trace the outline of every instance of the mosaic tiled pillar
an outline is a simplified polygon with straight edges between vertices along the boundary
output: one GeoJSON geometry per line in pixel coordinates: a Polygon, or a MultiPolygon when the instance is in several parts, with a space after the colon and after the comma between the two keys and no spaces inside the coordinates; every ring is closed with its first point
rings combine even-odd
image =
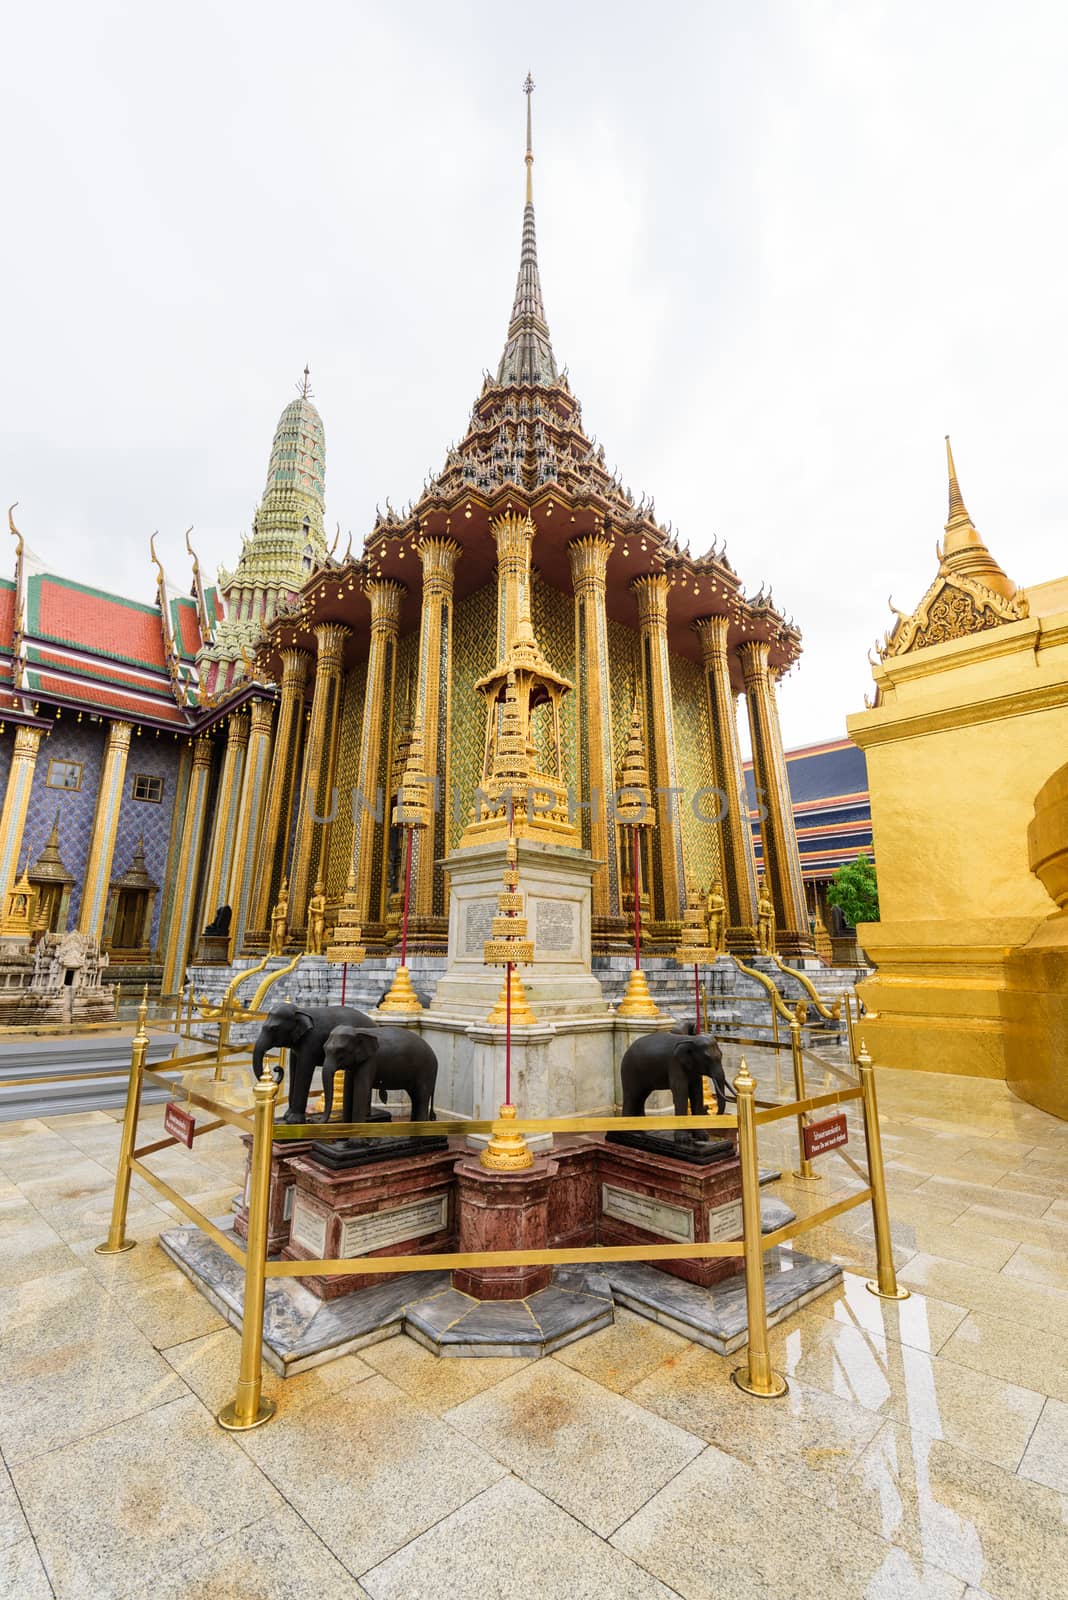
{"type": "Polygon", "coordinates": [[[682,892],[685,881],[679,806],[684,797],[668,791],[678,791],[676,750],[667,633],[667,609],[670,580],[665,573],[653,573],[631,582],[638,606],[647,725],[646,736],[658,822],[651,835],[653,909],[655,921],[680,923],[682,892]]]}
{"type": "Polygon", "coordinates": [[[200,900],[201,918],[206,924],[221,904],[231,903],[223,898],[227,894],[237,826],[243,774],[250,729],[248,712],[240,711],[231,714],[227,722],[227,734],[218,786],[207,871],[200,900]]]}
{"type": "Polygon", "coordinates": [[[748,640],[740,646],[752,743],[754,779],[764,814],[760,824],[766,881],[775,911],[777,947],[785,954],[808,955],[813,952],[784,753],[781,739],[773,676],[769,664],[769,647],[766,641],[748,640]]]}
{"type": "Polygon", "coordinates": [[[392,681],[401,603],[406,587],[395,580],[381,579],[364,585],[371,607],[370,640],[357,774],[362,791],[356,798],[354,809],[353,863],[355,867],[358,919],[362,925],[378,915],[378,907],[372,911],[370,902],[376,846],[381,852],[388,825],[385,775],[382,771],[387,718],[387,684],[392,681]],[[383,791],[382,820],[376,820],[379,788],[383,791]]]}
{"type": "Polygon", "coordinates": [[[263,825],[257,852],[257,869],[248,917],[249,936],[255,940],[266,940],[271,910],[284,873],[302,733],[305,684],[310,658],[306,651],[288,647],[281,654],[283,671],[277,723],[263,825]]]}
{"type": "Polygon", "coordinates": [[[497,549],[498,605],[497,660],[504,659],[514,636],[522,597],[530,584],[531,548],[535,530],[529,515],[509,513],[496,519],[491,526],[497,549]]]}
{"type": "Polygon", "coordinates": [[[169,926],[163,956],[161,994],[174,995],[183,987],[191,937],[193,931],[197,881],[199,872],[214,742],[204,734],[194,742],[193,763],[185,806],[174,887],[175,907],[169,926]]]}
{"type": "Polygon", "coordinates": [[[723,890],[728,912],[727,941],[731,949],[748,950],[755,948],[755,870],[737,727],[736,699],[731,682],[727,642],[730,623],[728,616],[712,616],[695,621],[693,625],[702,649],[714,769],[714,781],[723,794],[724,816],[719,824],[720,854],[724,875],[723,890]]]}
{"type": "Polygon", "coordinates": [[[257,845],[263,811],[270,760],[271,736],[274,708],[269,700],[257,700],[252,703],[248,745],[244,764],[226,897],[232,909],[230,957],[240,949],[244,939],[257,845]]]}
{"type": "Polygon", "coordinates": [[[608,821],[608,799],[614,785],[615,767],[612,736],[607,625],[605,604],[607,564],[614,544],[612,538],[602,532],[572,540],[568,546],[575,599],[576,660],[578,683],[578,713],[580,799],[590,805],[580,813],[583,844],[603,865],[596,870],[592,882],[592,914],[599,918],[621,916],[615,824],[608,821]]]}
{"type": "Polygon", "coordinates": [[[445,913],[443,878],[439,872],[435,879],[435,862],[447,853],[446,822],[448,815],[448,734],[450,719],[453,593],[456,563],[461,546],[450,538],[428,537],[420,541],[419,550],[423,571],[423,592],[418,661],[417,722],[422,734],[425,772],[421,775],[438,785],[430,827],[414,831],[412,861],[412,914],[417,917],[443,917],[445,913]]]}
{"type": "Polygon", "coordinates": [[[290,927],[295,930],[304,928],[308,900],[325,864],[331,822],[317,820],[332,817],[337,798],[334,794],[338,740],[338,713],[342,684],[343,650],[352,630],[343,624],[321,623],[315,627],[317,650],[312,704],[299,795],[299,809],[291,875],[289,914],[290,927]]]}
{"type": "Polygon", "coordinates": [[[101,939],[110,883],[115,842],[132,730],[131,723],[113,722],[109,724],[100,773],[79,916],[79,931],[90,938],[101,939]]]}
{"type": "Polygon", "coordinates": [[[0,908],[6,907],[8,891],[16,879],[32,782],[43,729],[22,725],[15,729],[14,746],[0,818],[0,908]]]}

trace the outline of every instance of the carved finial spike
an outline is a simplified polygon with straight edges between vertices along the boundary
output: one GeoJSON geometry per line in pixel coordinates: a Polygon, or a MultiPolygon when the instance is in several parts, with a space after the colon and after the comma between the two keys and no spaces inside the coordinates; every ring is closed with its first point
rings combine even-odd
{"type": "Polygon", "coordinates": [[[945,437],[949,486],[948,517],[950,522],[961,519],[970,520],[962,498],[957,476],[949,435],[945,437]]]}

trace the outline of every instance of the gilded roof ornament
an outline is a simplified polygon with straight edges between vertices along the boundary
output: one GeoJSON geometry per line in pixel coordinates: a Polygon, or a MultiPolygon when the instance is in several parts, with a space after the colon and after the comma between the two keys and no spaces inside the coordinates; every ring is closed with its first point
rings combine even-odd
{"type": "Polygon", "coordinates": [[[963,500],[950,442],[947,434],[948,510],[944,541],[936,546],[939,562],[938,574],[913,614],[906,614],[888,601],[898,620],[877,651],[883,661],[929,646],[964,637],[1028,616],[1027,596],[1008,578],[977,532],[963,500]]]}

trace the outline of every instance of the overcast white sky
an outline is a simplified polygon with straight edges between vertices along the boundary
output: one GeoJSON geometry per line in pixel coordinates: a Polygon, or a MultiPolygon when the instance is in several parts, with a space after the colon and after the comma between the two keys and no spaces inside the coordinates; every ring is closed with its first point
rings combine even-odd
{"type": "Polygon", "coordinates": [[[866,648],[890,621],[886,596],[910,609],[933,576],[946,502],[942,434],[951,431],[965,500],[994,553],[1022,584],[1065,571],[1065,445],[1068,13],[1057,3],[718,3],[361,4],[76,4],[10,9],[4,22],[1,491],[35,552],[72,577],[150,599],[147,535],[158,526],[168,572],[184,579],[187,524],[206,567],[234,559],[263,485],[273,429],[307,359],[327,434],[327,514],[361,544],[377,502],[410,500],[464,425],[484,367],[497,364],[512,299],[522,217],[523,75],[533,69],[539,256],[554,346],[612,463],[699,552],[721,535],[750,593],[764,580],[804,630],[805,656],[782,692],[787,744],[839,736],[870,685],[866,648]]]}

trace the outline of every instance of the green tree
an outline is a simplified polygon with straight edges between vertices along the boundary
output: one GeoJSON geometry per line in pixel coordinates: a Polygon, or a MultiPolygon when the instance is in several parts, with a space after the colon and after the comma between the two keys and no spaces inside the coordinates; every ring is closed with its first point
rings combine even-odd
{"type": "Polygon", "coordinates": [[[861,923],[879,921],[879,903],[875,866],[868,856],[861,853],[854,862],[842,865],[837,871],[827,891],[828,903],[838,908],[848,923],[855,927],[861,923]]]}

